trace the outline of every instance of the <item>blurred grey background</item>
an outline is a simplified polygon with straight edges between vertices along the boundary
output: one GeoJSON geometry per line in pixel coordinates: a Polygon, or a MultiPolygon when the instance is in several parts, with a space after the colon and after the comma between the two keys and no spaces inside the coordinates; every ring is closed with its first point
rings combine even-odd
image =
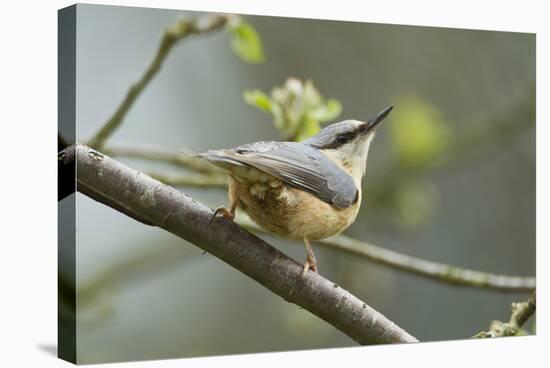
{"type": "MultiPolygon", "coordinates": [[[[267,17],[246,16],[262,37],[266,61],[257,65],[246,64],[231,51],[227,31],[188,39],[175,46],[160,72],[137,101],[109,143],[134,143],[153,147],[202,150],[235,146],[251,141],[281,139],[269,116],[242,101],[245,89],[269,90],[284,83],[289,76],[312,80],[324,96],[339,99],[344,107],[340,118],[366,119],[388,105],[395,104],[395,114],[379,132],[370,154],[364,205],[358,218],[345,234],[407,254],[454,265],[507,275],[535,276],[535,35],[527,34],[267,17]],[[391,125],[399,118],[400,101],[414,101],[435,111],[452,144],[456,137],[482,132],[485,139],[458,146],[451,163],[412,173],[408,171],[392,176],[406,187],[388,201],[369,197],[369,183],[384,179],[395,154],[391,125]]],[[[145,226],[78,193],[77,202],[77,348],[80,363],[355,346],[349,338],[306,311],[288,303],[220,261],[165,231],[145,226]]],[[[491,319],[508,319],[510,302],[527,298],[525,293],[510,293],[451,286],[397,271],[329,249],[315,247],[322,274],[352,292],[424,342],[466,338],[488,327],[491,319]]],[[[88,5],[77,5],[77,138],[85,143],[112,114],[133,82],[137,81],[155,53],[163,30],[188,12],[88,5]]],[[[220,189],[181,188],[196,199],[214,208],[227,202],[225,192],[220,189]]],[[[263,238],[299,261],[305,259],[304,245],[261,234],[263,238]]],[[[122,160],[138,169],[172,170],[136,160],[122,160]]]]}

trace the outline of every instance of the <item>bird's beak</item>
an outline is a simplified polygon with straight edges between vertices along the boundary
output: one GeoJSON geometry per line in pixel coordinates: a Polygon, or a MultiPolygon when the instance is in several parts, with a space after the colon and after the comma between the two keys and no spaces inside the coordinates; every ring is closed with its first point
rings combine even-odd
{"type": "Polygon", "coordinates": [[[394,106],[390,106],[380,112],[375,116],[371,118],[365,123],[364,124],[363,132],[365,133],[369,132],[373,132],[378,125],[387,117],[392,110],[394,106]]]}

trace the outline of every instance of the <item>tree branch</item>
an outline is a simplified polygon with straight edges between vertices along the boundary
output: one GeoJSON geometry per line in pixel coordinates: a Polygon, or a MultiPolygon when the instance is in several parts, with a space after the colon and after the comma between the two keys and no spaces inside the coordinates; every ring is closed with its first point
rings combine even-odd
{"type": "Polygon", "coordinates": [[[184,167],[193,171],[205,174],[211,174],[215,173],[226,176],[221,169],[219,169],[208,161],[194,157],[190,154],[183,151],[175,151],[162,149],[151,147],[145,147],[133,145],[117,146],[110,145],[103,148],[102,152],[112,157],[123,157],[171,164],[178,167],[184,167]]]}
{"type": "MultiPolygon", "coordinates": [[[[340,235],[318,241],[321,245],[341,251],[396,269],[421,276],[429,279],[459,286],[466,286],[491,289],[502,291],[532,291],[536,284],[536,279],[532,277],[507,276],[466,269],[442,263],[434,262],[396,252],[362,241],[357,240],[344,235],[340,235]]],[[[269,233],[259,226],[246,216],[238,216],[237,223],[254,232],[269,233]]]]}
{"type": "Polygon", "coordinates": [[[509,322],[503,322],[496,320],[491,323],[488,331],[483,331],[473,336],[473,338],[486,338],[508,336],[515,336],[520,329],[535,312],[536,310],[536,292],[534,291],[531,297],[526,302],[516,303],[512,303],[511,307],[512,313],[509,322]]]}
{"type": "Polygon", "coordinates": [[[89,142],[90,146],[100,149],[102,148],[106,140],[121,124],[126,114],[143,90],[159,71],[165,59],[175,44],[179,41],[191,35],[196,35],[205,34],[222,29],[226,25],[229,15],[215,14],[210,14],[205,16],[191,19],[184,18],[180,20],[172,26],[165,30],[156,54],[153,60],[138,82],[131,86],[122,102],[113,115],[99,131],[93,136],[89,142]]]}
{"type": "Polygon", "coordinates": [[[178,187],[184,186],[205,187],[227,187],[227,176],[223,174],[198,174],[194,173],[176,174],[164,174],[153,172],[149,172],[148,175],[166,184],[178,187]]]}
{"type": "Polygon", "coordinates": [[[305,276],[301,276],[303,266],[239,226],[222,218],[217,219],[211,223],[212,210],[195,201],[183,193],[83,145],[76,145],[77,176],[77,189],[117,209],[123,209],[125,213],[140,220],[160,227],[200,247],[250,277],[281,297],[308,310],[346,334],[360,344],[374,344],[408,342],[417,342],[418,340],[349,292],[316,273],[308,272],[305,276]]]}
{"type": "Polygon", "coordinates": [[[321,239],[320,243],[335,249],[341,250],[399,270],[411,273],[427,278],[459,286],[466,286],[491,289],[502,291],[532,291],[535,287],[537,280],[533,277],[508,276],[490,273],[458,267],[451,265],[427,260],[407,255],[390,250],[365,242],[354,239],[340,234],[339,236],[322,240],[321,239]]]}

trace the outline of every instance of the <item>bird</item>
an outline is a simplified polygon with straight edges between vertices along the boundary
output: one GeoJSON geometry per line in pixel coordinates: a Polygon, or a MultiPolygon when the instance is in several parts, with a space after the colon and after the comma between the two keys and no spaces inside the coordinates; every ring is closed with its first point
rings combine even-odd
{"type": "Polygon", "coordinates": [[[310,242],[339,234],[350,226],[355,220],[360,207],[362,196],[361,182],[365,174],[368,152],[378,126],[386,118],[394,106],[389,106],[365,122],[357,120],[346,120],[328,125],[322,129],[315,135],[301,142],[281,141],[261,141],[227,149],[210,150],[196,155],[211,162],[228,173],[228,187],[229,207],[218,207],[212,215],[212,222],[221,215],[230,221],[234,221],[236,209],[239,208],[248,214],[258,225],[271,232],[286,238],[303,240],[306,248],[307,257],[303,267],[302,276],[310,270],[318,273],[318,265],[310,242]]]}

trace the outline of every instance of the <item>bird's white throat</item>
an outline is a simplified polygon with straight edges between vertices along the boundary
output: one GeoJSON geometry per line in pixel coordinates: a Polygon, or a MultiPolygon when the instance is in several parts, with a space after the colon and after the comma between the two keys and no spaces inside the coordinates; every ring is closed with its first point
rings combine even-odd
{"type": "Polygon", "coordinates": [[[365,173],[368,154],[371,142],[374,137],[374,132],[358,138],[358,141],[352,141],[335,149],[322,150],[327,157],[350,173],[358,187],[361,185],[361,180],[365,173]]]}

